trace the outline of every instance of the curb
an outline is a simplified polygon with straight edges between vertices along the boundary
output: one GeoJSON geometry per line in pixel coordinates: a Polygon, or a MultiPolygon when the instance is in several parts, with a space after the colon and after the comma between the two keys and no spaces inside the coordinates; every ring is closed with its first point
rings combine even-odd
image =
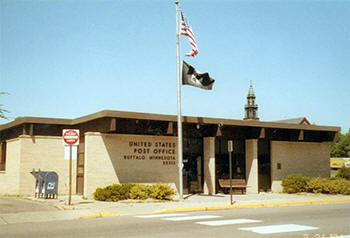
{"type": "Polygon", "coordinates": [[[113,216],[119,216],[122,214],[118,212],[95,212],[97,213],[92,213],[84,214],[79,216],[78,219],[93,218],[99,218],[113,216]]]}
{"type": "Polygon", "coordinates": [[[332,200],[319,200],[297,201],[288,201],[280,202],[258,203],[254,203],[242,204],[230,205],[208,206],[193,207],[171,208],[163,209],[155,211],[154,213],[158,213],[179,212],[204,211],[233,209],[248,208],[270,207],[279,206],[299,205],[318,204],[340,203],[343,203],[350,202],[350,199],[336,199],[332,200]]]}

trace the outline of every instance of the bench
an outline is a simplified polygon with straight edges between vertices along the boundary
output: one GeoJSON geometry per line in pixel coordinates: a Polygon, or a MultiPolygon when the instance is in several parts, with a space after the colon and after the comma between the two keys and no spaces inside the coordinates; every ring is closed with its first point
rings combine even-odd
{"type": "MultiPolygon", "coordinates": [[[[245,179],[232,179],[232,189],[241,189],[243,195],[243,192],[246,193],[246,183],[245,179]]],[[[229,192],[230,186],[230,179],[219,179],[219,184],[225,194],[229,192]]]]}

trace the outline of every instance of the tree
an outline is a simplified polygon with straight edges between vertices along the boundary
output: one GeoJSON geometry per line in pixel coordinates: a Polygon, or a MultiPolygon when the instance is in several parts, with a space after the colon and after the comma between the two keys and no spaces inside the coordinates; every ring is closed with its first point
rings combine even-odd
{"type": "MultiPolygon", "coordinates": [[[[3,108],[3,104],[0,104],[0,118],[5,119],[9,120],[8,119],[5,114],[5,113],[9,113],[9,111],[7,111],[7,110],[3,108]]],[[[0,95],[8,94],[10,93],[4,92],[0,92],[0,95]]]]}
{"type": "Polygon", "coordinates": [[[347,157],[349,156],[348,153],[350,150],[350,128],[348,132],[349,133],[344,134],[340,133],[339,134],[337,141],[333,142],[332,141],[331,148],[331,152],[330,150],[331,157],[347,157]]]}

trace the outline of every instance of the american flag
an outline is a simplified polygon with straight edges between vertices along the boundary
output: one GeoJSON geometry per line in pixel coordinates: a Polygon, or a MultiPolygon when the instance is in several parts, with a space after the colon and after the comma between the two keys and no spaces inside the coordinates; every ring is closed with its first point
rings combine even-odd
{"type": "Polygon", "coordinates": [[[180,11],[181,15],[181,30],[180,34],[188,37],[191,47],[191,51],[188,53],[184,55],[187,56],[194,56],[198,53],[198,49],[196,43],[193,31],[192,31],[191,27],[188,23],[186,17],[185,19],[184,15],[182,11],[180,11]]]}

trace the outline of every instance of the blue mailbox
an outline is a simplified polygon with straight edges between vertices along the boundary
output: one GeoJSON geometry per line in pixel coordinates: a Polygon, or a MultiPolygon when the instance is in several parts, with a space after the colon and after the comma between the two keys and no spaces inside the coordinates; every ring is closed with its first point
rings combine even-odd
{"type": "Polygon", "coordinates": [[[49,198],[57,198],[58,194],[58,176],[56,172],[50,171],[39,171],[41,170],[35,171],[34,168],[32,172],[29,172],[34,176],[36,180],[35,189],[35,197],[39,197],[38,198],[42,197],[46,199],[49,198]]]}

